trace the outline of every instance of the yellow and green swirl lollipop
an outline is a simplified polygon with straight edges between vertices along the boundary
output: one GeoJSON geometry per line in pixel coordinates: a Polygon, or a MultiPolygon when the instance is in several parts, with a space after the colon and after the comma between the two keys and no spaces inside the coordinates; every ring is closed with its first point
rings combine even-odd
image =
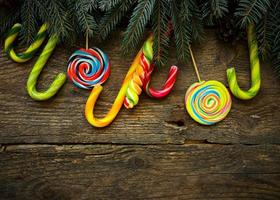
{"type": "Polygon", "coordinates": [[[221,82],[213,80],[208,81],[204,81],[197,83],[192,84],[187,91],[185,96],[186,108],[191,117],[196,121],[201,124],[207,125],[211,125],[218,122],[222,120],[226,117],[230,110],[231,106],[231,98],[229,92],[221,82]]]}
{"type": "Polygon", "coordinates": [[[232,102],[230,95],[227,89],[221,82],[213,80],[207,81],[202,81],[198,72],[198,70],[191,48],[189,48],[191,56],[196,72],[199,81],[191,85],[187,91],[185,97],[185,103],[187,111],[192,118],[197,122],[204,125],[211,125],[216,123],[224,119],[230,111],[232,102]]]}

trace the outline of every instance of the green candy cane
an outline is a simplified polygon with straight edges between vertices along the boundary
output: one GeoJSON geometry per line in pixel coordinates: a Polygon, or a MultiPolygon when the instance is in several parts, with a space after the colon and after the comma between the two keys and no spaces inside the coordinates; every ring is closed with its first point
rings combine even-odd
{"type": "MultiPolygon", "coordinates": [[[[44,92],[37,92],[36,87],[37,80],[42,70],[55,48],[59,38],[55,35],[51,36],[41,54],[35,64],[28,78],[27,85],[27,90],[32,99],[40,101],[46,100],[50,98],[55,95],[58,90],[62,87],[66,80],[66,75],[63,73],[58,74],[53,82],[48,89],[44,92]]],[[[5,52],[9,55],[11,59],[17,62],[21,63],[26,62],[31,59],[38,50],[44,41],[47,35],[48,24],[46,23],[42,25],[34,39],[33,43],[28,47],[26,51],[17,54],[14,50],[13,46],[16,39],[22,27],[22,24],[17,23],[11,28],[5,41],[4,48],[5,52]]]]}
{"type": "Polygon", "coordinates": [[[46,33],[48,25],[47,24],[43,24],[39,30],[37,34],[34,39],[33,43],[27,48],[27,50],[21,53],[16,53],[14,50],[14,43],[22,27],[22,25],[18,23],[14,25],[8,33],[7,37],[5,41],[4,48],[5,51],[10,57],[13,61],[21,63],[25,62],[31,59],[34,55],[37,52],[44,41],[46,37],[47,33],[46,33]]]}
{"type": "Polygon", "coordinates": [[[41,101],[46,100],[50,98],[56,94],[58,90],[62,87],[66,80],[66,75],[63,73],[59,73],[46,91],[42,92],[38,92],[36,88],[36,86],[37,80],[44,66],[47,62],[48,60],[55,48],[58,40],[58,38],[56,35],[52,36],[51,36],[43,50],[43,51],[36,62],[28,78],[27,85],[27,90],[30,96],[35,100],[41,101]]]}
{"type": "Polygon", "coordinates": [[[243,100],[247,100],[251,99],[256,96],[260,89],[261,84],[260,65],[259,59],[258,56],[258,48],[257,41],[255,36],[254,27],[251,23],[247,30],[248,44],[250,56],[251,77],[251,88],[247,91],[242,90],[239,86],[237,81],[235,69],[231,68],[227,70],[227,76],[230,89],[234,96],[238,98],[243,100]]]}

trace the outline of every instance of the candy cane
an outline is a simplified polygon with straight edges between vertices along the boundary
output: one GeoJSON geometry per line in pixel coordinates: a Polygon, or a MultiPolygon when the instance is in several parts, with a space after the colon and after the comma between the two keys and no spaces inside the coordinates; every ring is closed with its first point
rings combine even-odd
{"type": "Polygon", "coordinates": [[[123,104],[125,97],[127,88],[131,79],[132,79],[134,73],[139,64],[139,62],[141,54],[141,50],[140,50],[129,69],[123,82],[120,90],[111,108],[104,118],[96,118],[93,113],[94,108],[97,100],[103,88],[100,84],[95,85],[86,103],[85,110],[85,116],[88,122],[92,125],[96,127],[104,127],[109,125],[115,118],[119,112],[123,104]]]}
{"type": "Polygon", "coordinates": [[[36,86],[37,80],[44,66],[48,60],[55,48],[58,40],[58,37],[54,35],[55,36],[51,36],[43,50],[43,51],[36,62],[28,78],[27,85],[27,90],[30,96],[35,100],[42,101],[42,100],[46,100],[50,98],[55,95],[65,82],[67,76],[63,73],[59,73],[51,84],[49,88],[44,92],[39,92],[36,90],[36,86]]]}
{"type": "Polygon", "coordinates": [[[132,108],[138,103],[139,99],[139,95],[141,94],[142,90],[141,88],[143,87],[144,91],[150,96],[154,98],[162,98],[168,95],[172,89],[175,83],[178,70],[179,69],[175,66],[171,67],[169,72],[168,77],[162,89],[161,90],[157,90],[151,87],[150,85],[151,75],[153,71],[154,67],[154,64],[152,64],[153,54],[153,39],[151,35],[150,37],[144,44],[140,58],[140,63],[136,69],[132,79],[131,80],[127,89],[126,96],[124,103],[125,107],[128,108],[132,108]]]}
{"type": "Polygon", "coordinates": [[[121,108],[123,103],[126,108],[131,108],[138,103],[140,95],[142,91],[141,87],[145,86],[145,91],[152,96],[159,98],[166,96],[171,90],[174,84],[177,71],[177,67],[172,68],[170,76],[167,80],[167,84],[165,84],[163,89],[158,91],[150,87],[150,83],[151,73],[154,68],[150,68],[153,55],[152,42],[153,38],[151,35],[144,44],[142,48],[138,53],[133,62],[124,80],[121,88],[110,110],[104,118],[99,119],[94,117],[93,112],[96,102],[103,88],[101,85],[95,85],[87,101],[85,109],[85,114],[86,118],[90,124],[96,127],[104,127],[110,124],[114,120],[121,108]]]}
{"type": "Polygon", "coordinates": [[[256,96],[260,89],[261,84],[260,65],[260,64],[258,56],[258,47],[256,39],[254,29],[254,27],[251,23],[248,27],[247,33],[248,37],[248,45],[250,54],[250,58],[251,78],[251,88],[247,91],[242,90],[239,86],[238,81],[237,83],[236,73],[234,68],[231,68],[227,70],[227,76],[230,89],[234,96],[240,99],[247,100],[251,99],[256,96]]]}
{"type": "MultiPolygon", "coordinates": [[[[63,73],[58,74],[54,81],[50,86],[45,92],[37,92],[36,87],[37,80],[44,66],[48,60],[52,53],[58,41],[58,37],[55,35],[49,39],[47,44],[43,50],[43,51],[36,62],[28,78],[27,85],[27,90],[30,97],[34,99],[39,101],[46,100],[50,98],[55,95],[65,82],[66,78],[65,74],[63,73]]],[[[5,52],[16,62],[22,63],[27,61],[31,59],[38,50],[44,41],[46,37],[46,32],[48,27],[47,23],[43,24],[34,39],[34,41],[27,49],[27,50],[22,53],[16,54],[13,48],[13,45],[21,29],[22,25],[17,23],[12,28],[9,32],[4,45],[5,52]]]]}
{"type": "Polygon", "coordinates": [[[46,33],[48,25],[47,24],[43,24],[39,30],[39,31],[35,37],[33,42],[27,49],[27,50],[22,53],[17,54],[14,50],[13,46],[16,39],[22,27],[22,25],[18,23],[14,25],[9,32],[5,41],[4,48],[5,52],[10,56],[10,58],[16,62],[22,63],[27,61],[31,59],[38,50],[44,41],[46,37],[47,33],[46,33]]]}
{"type": "Polygon", "coordinates": [[[150,37],[144,44],[142,50],[140,50],[140,56],[138,62],[138,64],[132,77],[127,88],[124,101],[124,106],[127,108],[132,108],[138,103],[139,99],[139,95],[140,95],[142,91],[141,87],[143,86],[143,81],[145,78],[146,74],[149,69],[152,58],[153,57],[152,46],[146,44],[152,41],[152,37],[150,35],[150,37]],[[145,57],[143,51],[147,52],[145,57]]]}
{"type": "Polygon", "coordinates": [[[150,66],[150,69],[146,75],[145,80],[143,84],[143,88],[146,93],[147,94],[151,97],[161,99],[159,98],[163,98],[168,95],[173,88],[175,83],[178,70],[178,67],[176,66],[171,66],[166,80],[164,85],[161,90],[157,90],[150,86],[151,75],[153,71],[154,67],[154,66],[153,62],[150,66]]]}

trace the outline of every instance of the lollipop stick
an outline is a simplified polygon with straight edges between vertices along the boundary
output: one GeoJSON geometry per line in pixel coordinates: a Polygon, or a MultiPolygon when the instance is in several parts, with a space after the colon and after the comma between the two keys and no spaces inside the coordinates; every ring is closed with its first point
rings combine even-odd
{"type": "Polygon", "coordinates": [[[88,49],[88,29],[86,32],[86,49],[88,49]]]}
{"type": "Polygon", "coordinates": [[[191,57],[195,70],[197,77],[199,81],[200,83],[201,81],[201,80],[198,69],[194,56],[192,50],[190,46],[189,49],[191,57]]]}

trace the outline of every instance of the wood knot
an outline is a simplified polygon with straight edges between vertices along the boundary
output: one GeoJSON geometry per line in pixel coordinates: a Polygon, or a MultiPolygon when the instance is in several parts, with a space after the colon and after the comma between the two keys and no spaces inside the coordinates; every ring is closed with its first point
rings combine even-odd
{"type": "Polygon", "coordinates": [[[135,156],[137,157],[133,157],[128,160],[129,169],[130,168],[135,170],[139,169],[142,169],[147,167],[147,161],[142,158],[135,156]]]}
{"type": "Polygon", "coordinates": [[[170,121],[165,121],[164,125],[168,127],[175,128],[173,129],[184,130],[188,128],[186,127],[185,124],[184,120],[174,120],[170,121]]]}

